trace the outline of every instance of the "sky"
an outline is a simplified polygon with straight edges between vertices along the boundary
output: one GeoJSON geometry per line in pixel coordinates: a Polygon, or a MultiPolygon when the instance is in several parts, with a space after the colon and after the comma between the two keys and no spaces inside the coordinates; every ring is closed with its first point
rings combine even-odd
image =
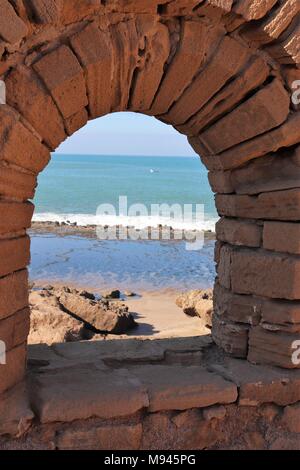
{"type": "Polygon", "coordinates": [[[122,113],[114,113],[91,121],[84,127],[69,138],[57,149],[56,153],[65,154],[86,154],[109,155],[168,156],[193,156],[195,153],[189,144],[186,137],[182,135],[171,126],[164,124],[153,117],[129,112],[122,113]]]}

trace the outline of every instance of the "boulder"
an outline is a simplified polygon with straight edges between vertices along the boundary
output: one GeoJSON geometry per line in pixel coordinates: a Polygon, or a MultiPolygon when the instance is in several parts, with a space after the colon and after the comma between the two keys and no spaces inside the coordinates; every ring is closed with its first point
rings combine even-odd
{"type": "Polygon", "coordinates": [[[50,286],[41,290],[31,291],[29,299],[31,307],[31,328],[29,338],[29,343],[45,343],[49,344],[65,342],[70,342],[91,339],[99,333],[121,334],[132,328],[136,325],[132,315],[128,312],[128,308],[123,305],[117,304],[111,304],[107,301],[97,301],[94,294],[86,291],[81,291],[67,287],[57,288],[50,286]]]}
{"type": "Polygon", "coordinates": [[[197,316],[201,318],[207,327],[211,327],[211,321],[213,302],[213,296],[212,289],[205,290],[195,290],[185,293],[181,294],[176,300],[176,305],[182,308],[185,314],[193,317],[197,316]]]}

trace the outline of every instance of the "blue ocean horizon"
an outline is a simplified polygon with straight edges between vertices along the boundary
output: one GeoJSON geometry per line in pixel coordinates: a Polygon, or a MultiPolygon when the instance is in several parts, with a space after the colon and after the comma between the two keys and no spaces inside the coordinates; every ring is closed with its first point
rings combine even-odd
{"type": "MultiPolygon", "coordinates": [[[[111,204],[118,210],[119,196],[126,196],[129,206],[133,204],[144,204],[150,213],[151,204],[194,204],[204,204],[205,220],[196,227],[187,227],[214,231],[214,225],[217,218],[214,202],[214,197],[208,182],[207,171],[198,157],[181,157],[97,155],[76,155],[54,154],[49,165],[41,174],[39,178],[39,183],[34,200],[35,206],[34,221],[64,221],[69,220],[80,225],[101,225],[102,221],[96,218],[97,207],[101,204],[111,204]]],[[[146,221],[148,226],[156,226],[165,222],[156,217],[146,221]]],[[[122,219],[117,212],[117,218],[111,221],[112,225],[122,224],[122,219]]],[[[130,220],[133,225],[137,225],[143,221],[130,220]]]]}
{"type": "MultiPolygon", "coordinates": [[[[99,204],[111,204],[117,207],[119,196],[127,196],[129,205],[138,203],[150,208],[151,204],[204,204],[205,218],[196,228],[214,231],[217,216],[214,204],[214,197],[209,186],[206,170],[198,157],[157,157],[78,155],[54,154],[50,163],[39,178],[39,184],[34,200],[35,206],[34,221],[69,221],[78,225],[96,225],[106,224],[107,220],[97,219],[96,212],[99,204]]],[[[134,241],[102,240],[81,236],[61,236],[55,233],[40,233],[33,230],[31,234],[32,258],[30,269],[30,277],[32,281],[44,283],[67,283],[93,289],[115,287],[141,291],[165,289],[185,290],[211,287],[215,276],[215,269],[213,257],[214,247],[214,240],[209,240],[200,251],[187,251],[185,241],[134,241]]],[[[143,224],[155,226],[165,221],[159,217],[140,218],[143,224]]],[[[124,225],[126,220],[118,214],[110,220],[113,225],[124,225]]],[[[138,227],[141,222],[138,217],[129,223],[138,227]]],[[[176,229],[176,220],[171,225],[176,229]]]]}

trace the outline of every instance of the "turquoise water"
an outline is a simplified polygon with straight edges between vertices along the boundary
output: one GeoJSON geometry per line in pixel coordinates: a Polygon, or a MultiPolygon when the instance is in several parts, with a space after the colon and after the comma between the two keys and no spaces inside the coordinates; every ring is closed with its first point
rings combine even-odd
{"type": "Polygon", "coordinates": [[[184,242],[132,241],[115,241],[109,240],[103,241],[76,236],[68,236],[60,237],[53,234],[32,234],[31,245],[32,260],[30,268],[30,279],[45,284],[55,282],[64,283],[97,290],[113,288],[118,288],[122,290],[144,291],[166,289],[187,290],[212,287],[215,275],[215,267],[213,258],[214,248],[214,242],[209,240],[200,251],[186,251],[184,242]]]}
{"type": "MultiPolygon", "coordinates": [[[[124,218],[124,214],[117,213],[109,219],[96,215],[97,206],[104,203],[118,206],[118,196],[127,196],[129,205],[139,203],[150,209],[151,204],[204,204],[205,212],[205,220],[197,223],[197,227],[213,230],[217,216],[214,206],[214,198],[207,181],[207,171],[197,157],[144,157],[69,155],[53,155],[51,162],[39,178],[39,184],[34,202],[36,206],[34,219],[44,221],[68,221],[83,225],[91,224],[112,225],[156,226],[167,221],[161,215],[124,218]]],[[[34,232],[31,234],[32,258],[30,269],[31,280],[45,282],[64,282],[94,288],[115,287],[134,290],[154,290],[164,288],[189,289],[196,288],[204,288],[212,285],[215,275],[215,268],[213,259],[214,241],[209,241],[200,251],[187,251],[185,241],[172,242],[168,241],[120,241],[91,239],[80,236],[61,236],[53,234],[38,234],[34,232]]],[[[178,221],[173,220],[171,225],[175,228],[178,221]]]]}
{"type": "MultiPolygon", "coordinates": [[[[54,154],[47,168],[41,174],[39,178],[39,184],[34,201],[36,206],[34,220],[59,221],[68,220],[83,225],[95,223],[113,225],[124,222],[118,211],[118,204],[119,196],[127,196],[129,206],[136,203],[145,204],[150,214],[151,204],[204,204],[205,212],[205,221],[196,227],[214,230],[214,224],[217,217],[214,205],[214,199],[208,183],[207,171],[198,157],[142,157],[120,156],[74,155],[58,155],[54,154]],[[116,208],[116,217],[109,220],[98,220],[96,214],[98,204],[113,204],[116,208]]],[[[155,217],[149,218],[144,225],[156,226],[165,221],[155,217]]],[[[143,218],[139,221],[131,220],[131,224],[137,226],[143,222],[143,218]]]]}

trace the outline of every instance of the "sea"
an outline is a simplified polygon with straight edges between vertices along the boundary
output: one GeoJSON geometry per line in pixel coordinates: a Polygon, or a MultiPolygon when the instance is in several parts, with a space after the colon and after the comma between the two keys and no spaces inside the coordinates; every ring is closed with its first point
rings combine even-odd
{"type": "MultiPolygon", "coordinates": [[[[63,222],[80,226],[92,225],[109,226],[121,225],[141,229],[145,227],[170,226],[174,229],[214,231],[215,223],[218,217],[214,206],[214,196],[209,186],[206,170],[198,157],[186,157],[78,155],[53,154],[49,164],[39,177],[38,186],[34,200],[35,208],[33,221],[63,222]]],[[[75,284],[95,290],[105,288],[133,289],[138,290],[177,289],[182,290],[211,287],[215,276],[215,267],[213,259],[214,240],[210,239],[198,250],[188,250],[186,240],[101,240],[80,235],[64,236],[53,233],[38,233],[31,231],[32,256],[30,273],[31,281],[75,284]]]]}

